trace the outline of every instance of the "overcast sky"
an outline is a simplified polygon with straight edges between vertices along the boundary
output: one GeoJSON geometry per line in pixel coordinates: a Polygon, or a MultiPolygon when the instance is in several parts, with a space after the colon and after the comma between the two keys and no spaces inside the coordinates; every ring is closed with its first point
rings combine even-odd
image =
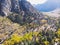
{"type": "Polygon", "coordinates": [[[48,1],[46,0],[26,0],[28,1],[32,4],[42,4],[48,1]]]}

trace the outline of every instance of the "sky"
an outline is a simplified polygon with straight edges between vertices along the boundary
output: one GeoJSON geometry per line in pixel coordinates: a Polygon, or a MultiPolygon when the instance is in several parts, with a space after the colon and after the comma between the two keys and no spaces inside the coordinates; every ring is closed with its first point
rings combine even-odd
{"type": "Polygon", "coordinates": [[[60,0],[26,0],[28,1],[32,4],[43,4],[47,2],[48,4],[48,2],[52,2],[58,4],[60,4],[60,0]]]}
{"type": "Polygon", "coordinates": [[[42,4],[48,1],[46,0],[26,0],[28,1],[32,4],[42,4]]]}

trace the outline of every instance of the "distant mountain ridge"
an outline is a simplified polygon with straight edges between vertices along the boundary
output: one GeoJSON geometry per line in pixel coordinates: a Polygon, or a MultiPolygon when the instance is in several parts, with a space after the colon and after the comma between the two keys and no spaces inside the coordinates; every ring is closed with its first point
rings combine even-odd
{"type": "Polygon", "coordinates": [[[56,8],[60,8],[60,1],[58,0],[49,0],[43,4],[32,5],[35,7],[35,8],[42,12],[47,12],[55,10],[56,8]]]}
{"type": "Polygon", "coordinates": [[[38,4],[34,6],[36,9],[42,12],[48,12],[56,9],[56,6],[52,5],[53,6],[49,5],[43,4],[42,5],[38,4]]]}
{"type": "Polygon", "coordinates": [[[60,8],[58,8],[56,9],[50,12],[55,13],[59,14],[60,12],[60,8]]]}
{"type": "Polygon", "coordinates": [[[49,12],[43,12],[44,14],[52,17],[60,17],[60,8],[58,8],[54,10],[49,12]]]}

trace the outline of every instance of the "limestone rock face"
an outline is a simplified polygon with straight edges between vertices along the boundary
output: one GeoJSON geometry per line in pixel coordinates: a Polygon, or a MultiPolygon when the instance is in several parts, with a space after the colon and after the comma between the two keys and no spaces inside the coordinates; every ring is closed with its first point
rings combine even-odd
{"type": "Polygon", "coordinates": [[[14,12],[19,13],[20,11],[20,9],[19,0],[11,0],[11,11],[14,12]]]}
{"type": "Polygon", "coordinates": [[[8,13],[10,13],[11,7],[11,0],[0,0],[0,14],[2,15],[6,15],[7,17],[8,13]]]}
{"type": "Polygon", "coordinates": [[[24,17],[28,16],[27,15],[35,19],[40,19],[38,18],[43,17],[43,14],[38,11],[28,2],[24,0],[23,0],[19,2],[21,10],[22,11],[24,12],[24,17]]]}
{"type": "Polygon", "coordinates": [[[0,0],[0,13],[3,17],[5,15],[6,16],[11,12],[19,12],[19,1],[17,0],[0,0]]]}

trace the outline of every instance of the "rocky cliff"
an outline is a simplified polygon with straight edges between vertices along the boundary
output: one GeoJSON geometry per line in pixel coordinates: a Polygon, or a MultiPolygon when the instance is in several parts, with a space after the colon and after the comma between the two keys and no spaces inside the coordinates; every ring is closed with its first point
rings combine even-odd
{"type": "Polygon", "coordinates": [[[14,12],[19,12],[19,1],[17,0],[0,0],[0,14],[4,16],[5,15],[6,17],[9,13],[14,12]]]}
{"type": "Polygon", "coordinates": [[[3,15],[7,16],[9,13],[14,12],[19,13],[19,14],[23,12],[24,14],[28,14],[39,15],[39,12],[35,9],[34,8],[30,3],[25,0],[0,0],[0,15],[1,15],[5,16],[3,15]]]}

